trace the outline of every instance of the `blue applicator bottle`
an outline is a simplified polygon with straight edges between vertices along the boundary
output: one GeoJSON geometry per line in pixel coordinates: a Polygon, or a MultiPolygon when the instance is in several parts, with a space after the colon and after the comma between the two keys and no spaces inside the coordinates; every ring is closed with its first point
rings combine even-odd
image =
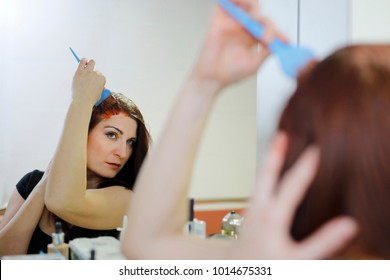
{"type": "MultiPolygon", "coordinates": [[[[106,98],[110,96],[111,92],[109,89],[105,88],[102,93],[101,96],[101,97],[95,104],[95,106],[97,106],[103,102],[106,98]]],[[[70,50],[79,64],[80,61],[80,59],[77,55],[70,46],[70,50]]]]}

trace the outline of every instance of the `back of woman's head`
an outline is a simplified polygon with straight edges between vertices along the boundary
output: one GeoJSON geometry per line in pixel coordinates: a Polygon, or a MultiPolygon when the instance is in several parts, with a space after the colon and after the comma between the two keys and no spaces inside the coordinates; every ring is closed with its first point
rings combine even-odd
{"type": "MultiPolygon", "coordinates": [[[[114,180],[128,188],[132,189],[137,175],[148,151],[151,141],[150,135],[146,127],[143,116],[139,109],[134,102],[121,93],[112,92],[110,96],[103,101],[100,105],[94,107],[93,110],[89,126],[89,132],[103,119],[107,119],[113,115],[116,115],[122,113],[128,116],[136,121],[137,125],[136,139],[131,156],[120,172],[116,176],[113,180],[109,180],[110,185],[114,180]]],[[[102,182],[104,187],[106,182],[102,182]]]]}
{"type": "Polygon", "coordinates": [[[322,152],[318,172],[306,197],[298,210],[292,229],[293,236],[299,240],[307,236],[329,219],[342,214],[350,215],[356,218],[360,227],[359,234],[353,245],[363,254],[390,259],[390,147],[388,143],[390,138],[390,45],[361,45],[342,48],[318,64],[299,81],[297,88],[287,105],[282,115],[279,127],[289,135],[289,145],[285,164],[282,173],[286,171],[297,159],[302,151],[310,144],[317,144],[322,152]]]}

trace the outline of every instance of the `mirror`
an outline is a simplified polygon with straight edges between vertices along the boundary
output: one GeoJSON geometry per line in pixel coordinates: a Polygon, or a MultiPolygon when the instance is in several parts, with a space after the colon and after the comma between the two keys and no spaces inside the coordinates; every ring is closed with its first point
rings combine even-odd
{"type": "MultiPolygon", "coordinates": [[[[0,139],[0,206],[4,205],[22,176],[33,169],[44,170],[56,149],[67,108],[71,98],[71,82],[77,64],[68,47],[72,47],[79,57],[93,58],[96,62],[96,68],[106,76],[108,89],[123,93],[132,98],[142,111],[154,141],[158,140],[171,107],[196,58],[212,12],[213,0],[126,1],[94,0],[79,1],[75,0],[61,1],[39,0],[2,0],[0,10],[1,43],[0,48],[0,69],[1,73],[0,94],[2,107],[0,119],[1,134],[0,139]]],[[[191,196],[199,200],[245,198],[250,194],[255,181],[256,165],[256,79],[252,78],[232,88],[220,97],[206,130],[199,152],[192,180],[191,196]]]]}

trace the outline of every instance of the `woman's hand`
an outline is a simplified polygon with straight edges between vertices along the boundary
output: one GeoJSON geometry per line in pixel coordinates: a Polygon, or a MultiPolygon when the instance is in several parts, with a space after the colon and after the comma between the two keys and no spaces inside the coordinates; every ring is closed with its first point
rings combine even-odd
{"type": "Polygon", "coordinates": [[[256,192],[253,197],[249,208],[245,216],[239,240],[236,245],[240,256],[244,258],[263,259],[321,259],[329,257],[347,244],[357,234],[357,224],[351,217],[338,217],[321,226],[314,234],[299,242],[295,241],[291,236],[290,229],[296,210],[299,205],[316,173],[319,159],[319,150],[315,147],[309,147],[290,170],[279,180],[279,176],[287,147],[287,138],[284,133],[279,132],[272,147],[265,167],[260,175],[256,192]]]}
{"type": "Polygon", "coordinates": [[[94,60],[87,61],[84,57],[80,62],[74,76],[72,86],[73,96],[73,100],[80,100],[94,103],[99,100],[102,92],[104,88],[106,81],[105,77],[99,72],[94,70],[95,63],[94,60]]]}
{"type": "Polygon", "coordinates": [[[240,80],[255,73],[262,63],[269,55],[270,53],[267,47],[268,42],[273,38],[277,37],[282,40],[286,41],[285,37],[275,30],[273,23],[265,17],[260,16],[259,9],[258,0],[235,0],[234,3],[244,10],[256,20],[262,23],[265,29],[264,39],[259,42],[254,38],[233,18],[221,7],[217,5],[216,10],[207,34],[201,54],[192,74],[198,79],[218,83],[219,87],[222,88],[240,80]]]}

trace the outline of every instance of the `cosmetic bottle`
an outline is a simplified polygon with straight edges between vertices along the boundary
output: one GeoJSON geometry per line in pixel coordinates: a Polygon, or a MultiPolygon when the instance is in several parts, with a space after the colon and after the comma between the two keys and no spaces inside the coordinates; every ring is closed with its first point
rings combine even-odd
{"type": "Polygon", "coordinates": [[[233,239],[237,239],[238,235],[238,230],[241,224],[242,218],[240,215],[233,210],[232,210],[226,215],[225,215],[222,221],[222,225],[221,234],[231,236],[235,238],[233,239]]]}
{"type": "Polygon", "coordinates": [[[239,229],[241,225],[243,218],[233,210],[232,210],[222,218],[222,224],[221,231],[222,232],[211,235],[211,238],[229,239],[234,240],[238,239],[239,229]]]}
{"type": "Polygon", "coordinates": [[[194,199],[191,198],[189,201],[189,219],[185,227],[185,232],[186,234],[195,236],[199,238],[204,239],[206,238],[206,225],[205,221],[199,220],[195,218],[194,217],[194,199]]]}
{"type": "Polygon", "coordinates": [[[65,257],[65,259],[69,259],[69,246],[68,244],[64,242],[64,234],[62,230],[62,226],[61,222],[56,222],[55,227],[55,231],[52,235],[52,243],[48,245],[48,253],[59,253],[65,257]]]}

